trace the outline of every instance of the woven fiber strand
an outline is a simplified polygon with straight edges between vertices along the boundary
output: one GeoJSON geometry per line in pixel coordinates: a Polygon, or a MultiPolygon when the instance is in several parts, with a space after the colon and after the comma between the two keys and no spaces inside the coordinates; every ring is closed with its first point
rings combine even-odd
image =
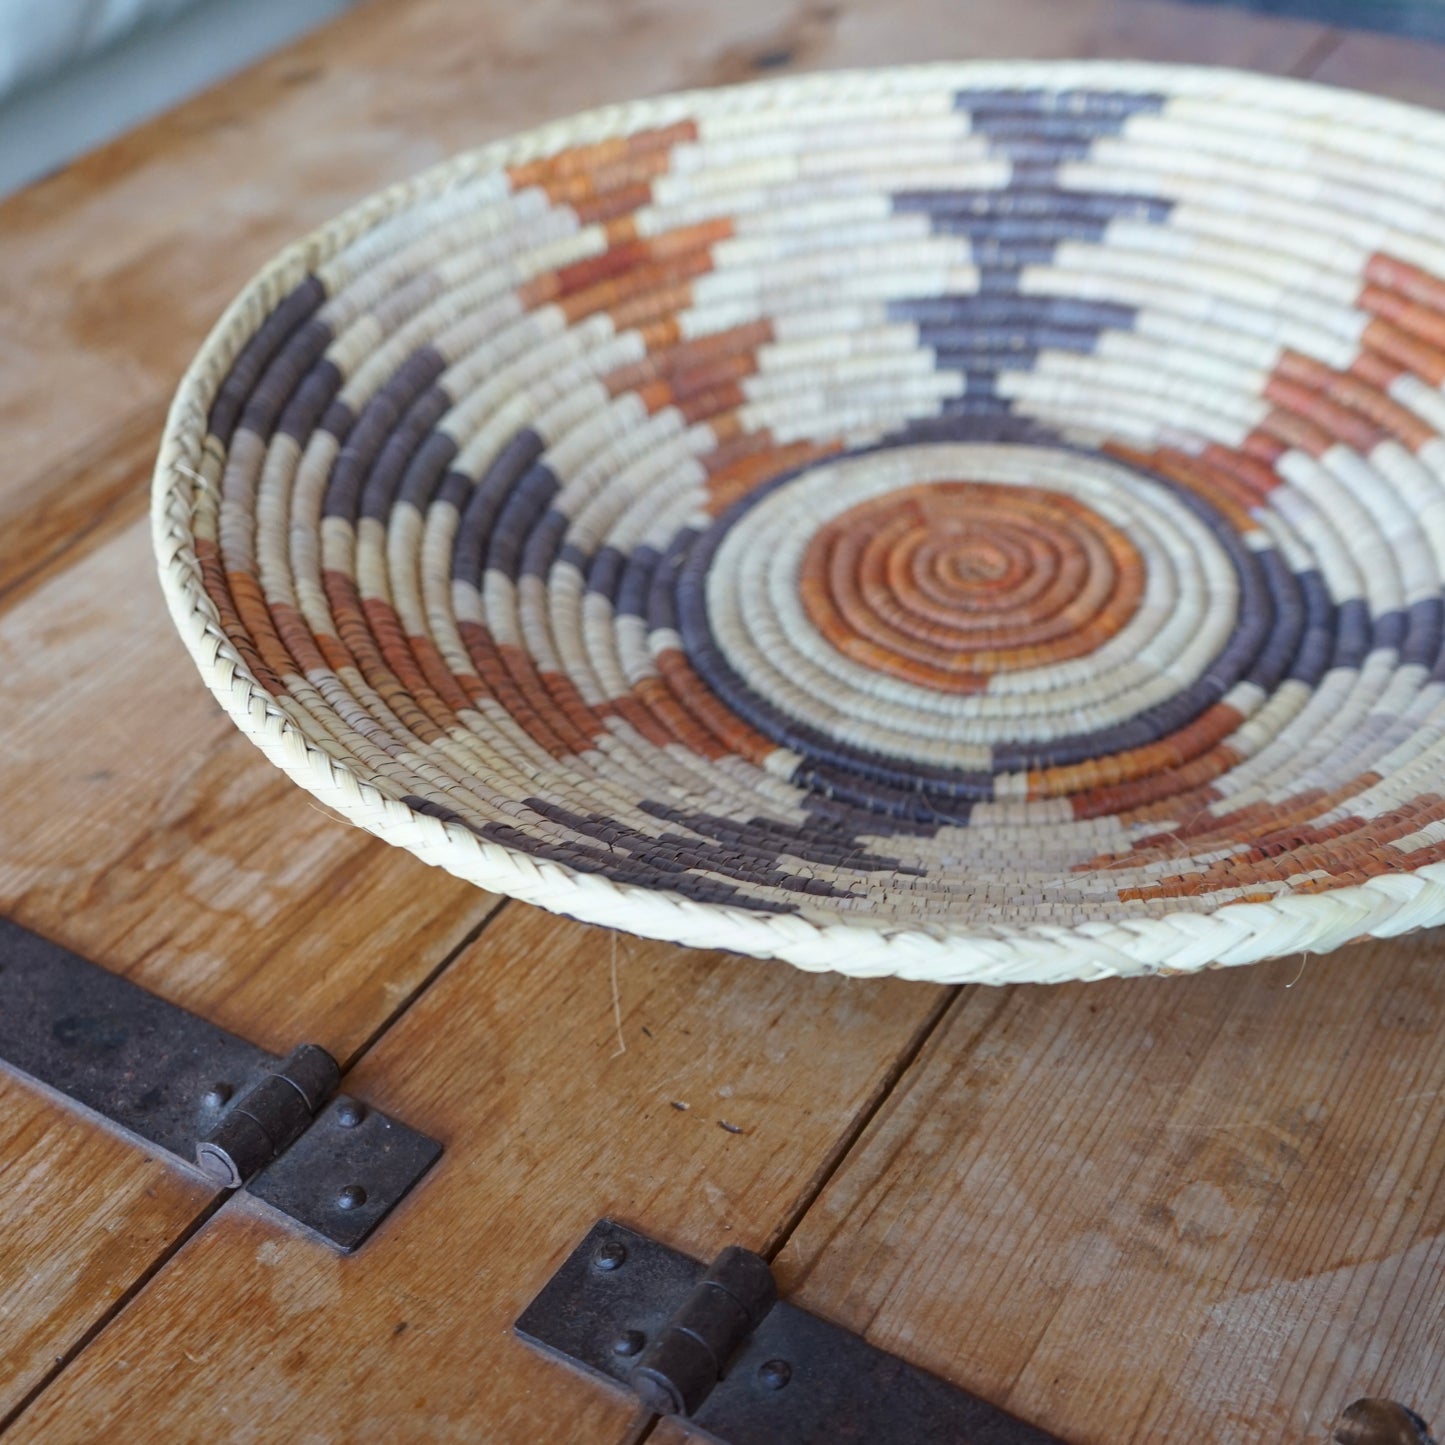
{"type": "Polygon", "coordinates": [[[154,537],[172,614],[212,691],[271,759],[345,817],[464,878],[580,918],[649,935],[863,975],[1004,982],[1192,970],[1399,933],[1445,920],[1445,117],[1333,90],[1218,71],[1102,63],[973,65],[822,75],[616,106],[490,146],[374,198],[278,257],[227,311],[183,380],[155,472],[154,537]]]}

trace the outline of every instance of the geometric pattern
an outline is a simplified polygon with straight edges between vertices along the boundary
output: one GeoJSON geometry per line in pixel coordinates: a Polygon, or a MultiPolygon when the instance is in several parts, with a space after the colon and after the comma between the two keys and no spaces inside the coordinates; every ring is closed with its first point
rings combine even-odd
{"type": "Polygon", "coordinates": [[[1237,961],[1445,918],[1445,609],[1445,126],[1400,106],[1222,72],[1074,65],[925,68],[789,81],[618,108],[485,150],[374,202],[281,259],[225,319],[183,386],[157,474],[157,538],[174,610],[213,687],[274,758],[355,818],[466,875],[586,918],[823,965],[944,977],[1054,977],[1237,961]]]}

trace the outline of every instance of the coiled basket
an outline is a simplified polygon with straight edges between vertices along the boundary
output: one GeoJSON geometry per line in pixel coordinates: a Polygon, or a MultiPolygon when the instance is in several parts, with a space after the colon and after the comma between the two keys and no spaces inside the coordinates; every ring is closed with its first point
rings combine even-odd
{"type": "Polygon", "coordinates": [[[1188,970],[1334,946],[1445,921],[1445,117],[1340,91],[1219,71],[1102,63],[967,65],[822,75],[615,106],[485,147],[371,199],[277,257],[224,315],[185,377],[169,417],[154,484],[155,545],[174,619],[215,696],[276,765],[351,821],[476,884],[621,930],[859,974],[1000,982],[1188,970]]]}

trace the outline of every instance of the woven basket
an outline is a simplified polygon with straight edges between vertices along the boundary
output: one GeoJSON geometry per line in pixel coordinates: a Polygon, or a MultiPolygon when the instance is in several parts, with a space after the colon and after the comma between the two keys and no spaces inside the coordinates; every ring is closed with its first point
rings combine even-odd
{"type": "Polygon", "coordinates": [[[1445,118],[1339,91],[1224,72],[1115,64],[1001,64],[821,75],[611,107],[479,150],[372,199],[278,257],[227,311],[182,382],[155,473],[154,536],[174,620],[220,702],[276,765],[355,823],[477,884],[613,928],[856,974],[1000,982],[1191,970],[1391,935],[1445,920],[1445,607],[1445,118]]]}

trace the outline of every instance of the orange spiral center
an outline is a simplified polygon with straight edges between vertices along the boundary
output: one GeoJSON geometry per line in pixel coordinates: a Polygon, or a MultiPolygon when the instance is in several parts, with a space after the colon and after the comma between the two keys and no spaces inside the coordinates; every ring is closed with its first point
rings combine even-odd
{"type": "Polygon", "coordinates": [[[819,530],[804,556],[799,588],[808,614],[820,632],[839,651],[872,669],[907,681],[957,693],[981,691],[993,673],[1046,666],[1090,653],[1119,632],[1135,613],[1144,590],[1144,563],[1136,548],[1120,530],[1072,497],[1038,488],[960,481],[918,484],[852,507],[819,530]]]}

